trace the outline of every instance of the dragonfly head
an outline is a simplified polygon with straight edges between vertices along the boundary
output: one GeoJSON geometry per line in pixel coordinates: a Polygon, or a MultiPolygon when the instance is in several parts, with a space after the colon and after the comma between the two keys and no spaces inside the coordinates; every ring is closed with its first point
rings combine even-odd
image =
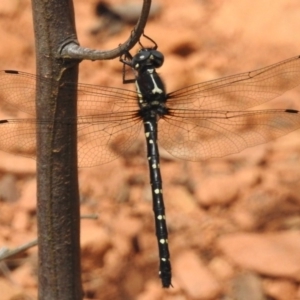
{"type": "Polygon", "coordinates": [[[164,61],[164,57],[162,53],[152,48],[142,48],[132,59],[131,63],[133,68],[138,71],[144,69],[155,68],[153,69],[158,68],[162,66],[164,61]]]}

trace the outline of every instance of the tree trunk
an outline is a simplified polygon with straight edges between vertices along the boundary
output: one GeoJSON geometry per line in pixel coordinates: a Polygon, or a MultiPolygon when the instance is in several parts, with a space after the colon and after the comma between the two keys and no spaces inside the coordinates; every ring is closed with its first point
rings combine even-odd
{"type": "Polygon", "coordinates": [[[51,125],[37,128],[37,170],[38,192],[37,200],[38,204],[38,241],[39,253],[38,276],[39,284],[38,291],[39,299],[48,300],[73,300],[82,299],[80,260],[79,226],[79,198],[77,168],[77,141],[76,122],[67,126],[60,126],[60,120],[67,118],[76,118],[77,114],[76,99],[76,90],[65,92],[64,87],[65,82],[77,82],[78,72],[78,61],[65,61],[59,58],[59,52],[65,43],[72,41],[76,42],[73,5],[71,0],[32,0],[37,59],[37,74],[40,78],[49,77],[49,80],[37,79],[37,120],[51,120],[51,125]]]}

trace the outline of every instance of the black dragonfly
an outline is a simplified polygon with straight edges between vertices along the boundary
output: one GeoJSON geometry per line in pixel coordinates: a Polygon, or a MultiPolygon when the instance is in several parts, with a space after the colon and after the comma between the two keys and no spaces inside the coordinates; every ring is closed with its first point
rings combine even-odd
{"type": "MultiPolygon", "coordinates": [[[[143,125],[144,126],[153,199],[153,206],[160,261],[159,273],[164,287],[171,286],[171,268],[165,212],[157,142],[175,157],[191,161],[196,161],[236,153],[246,148],[272,140],[300,128],[300,115],[298,110],[288,109],[254,110],[252,108],[272,99],[295,87],[300,84],[300,55],[264,68],[219,79],[192,85],[167,94],[162,80],[155,70],[163,65],[164,55],[155,47],[143,48],[133,57],[129,54],[121,58],[122,63],[134,69],[136,91],[83,84],[78,84],[78,109],[80,114],[76,120],[64,120],[61,126],[76,122],[78,129],[78,151],[80,167],[91,167],[112,161],[127,150],[137,138],[143,125]]],[[[0,150],[16,153],[26,156],[35,157],[36,131],[42,131],[48,120],[38,121],[35,117],[35,94],[36,76],[24,72],[6,70],[0,72],[0,109],[8,109],[9,106],[29,114],[31,118],[23,118],[0,120],[0,150]]],[[[74,89],[74,83],[65,84],[65,89],[74,89]]],[[[39,80],[52,80],[48,78],[39,78],[39,80]]]]}

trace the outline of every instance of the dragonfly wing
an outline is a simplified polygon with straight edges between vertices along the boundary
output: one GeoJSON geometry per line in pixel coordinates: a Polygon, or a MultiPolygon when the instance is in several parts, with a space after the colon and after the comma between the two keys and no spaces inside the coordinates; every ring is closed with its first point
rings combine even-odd
{"type": "MultiPolygon", "coordinates": [[[[125,114],[129,111],[134,111],[139,109],[137,101],[137,93],[134,91],[112,87],[104,87],[86,84],[78,84],[77,95],[78,93],[78,112],[80,116],[88,116],[95,115],[98,113],[102,114],[109,113],[119,113],[124,112],[125,114]]],[[[67,88],[72,88],[72,84],[67,84],[67,88]]]]}
{"type": "Polygon", "coordinates": [[[239,152],[246,148],[261,144],[277,138],[299,128],[300,128],[300,115],[298,111],[294,110],[277,110],[245,111],[200,111],[182,110],[181,112],[176,110],[176,114],[171,116],[167,115],[159,121],[159,130],[158,134],[160,144],[170,153],[174,156],[183,159],[194,161],[216,157],[220,157],[239,152]]]}
{"type": "Polygon", "coordinates": [[[141,129],[141,121],[139,117],[133,117],[134,112],[128,112],[127,117],[124,112],[119,114],[115,113],[113,115],[109,114],[102,114],[97,116],[81,117],[78,120],[78,162],[80,167],[89,167],[98,165],[109,162],[117,158],[131,146],[137,138],[141,129]]]}
{"type": "Polygon", "coordinates": [[[34,116],[35,114],[35,98],[36,76],[34,75],[17,71],[12,71],[7,70],[3,71],[0,71],[0,107],[1,111],[10,111],[16,109],[27,113],[34,116]]]}
{"type": "Polygon", "coordinates": [[[36,154],[36,119],[17,119],[13,120],[0,120],[0,149],[6,152],[9,152],[14,154],[32,158],[35,158],[36,154]]]}
{"type": "MultiPolygon", "coordinates": [[[[134,91],[111,87],[103,87],[94,85],[84,84],[65,83],[63,87],[64,91],[72,90],[77,87],[78,93],[78,109],[79,115],[91,115],[97,112],[105,113],[108,112],[117,112],[138,109],[136,92],[134,91]]],[[[24,72],[5,70],[0,72],[0,109],[3,111],[20,110],[34,116],[36,111],[35,102],[36,83],[37,79],[41,81],[54,81],[54,79],[41,77],[24,72]]],[[[69,101],[68,97],[66,97],[65,101],[69,101]]]]}
{"type": "Polygon", "coordinates": [[[170,108],[202,110],[241,110],[257,106],[270,100],[299,85],[300,83],[300,57],[297,56],[261,69],[201,83],[190,86],[184,88],[168,94],[167,106],[170,108]]]}
{"type": "MultiPolygon", "coordinates": [[[[123,113],[118,116],[104,115],[85,117],[78,118],[78,161],[80,167],[89,167],[98,165],[109,162],[117,158],[129,148],[137,138],[141,128],[141,122],[139,118],[133,118],[131,111],[127,119],[123,113]]],[[[42,133],[44,129],[49,130],[50,122],[45,121],[36,127],[37,123],[36,119],[16,119],[12,120],[0,120],[0,150],[27,157],[36,158],[36,128],[42,133]]],[[[65,120],[60,126],[68,126],[72,121],[65,120]]]]}

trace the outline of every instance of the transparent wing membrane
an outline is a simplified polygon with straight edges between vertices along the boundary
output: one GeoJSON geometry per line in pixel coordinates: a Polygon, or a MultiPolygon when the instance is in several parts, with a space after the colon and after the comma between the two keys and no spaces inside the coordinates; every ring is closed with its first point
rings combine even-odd
{"type": "Polygon", "coordinates": [[[300,116],[298,111],[290,110],[274,110],[252,111],[190,111],[186,110],[179,113],[177,110],[176,115],[169,116],[165,116],[159,124],[158,136],[160,143],[166,150],[174,156],[184,159],[194,161],[215,157],[219,157],[239,152],[249,147],[264,143],[277,138],[297,129],[300,128],[300,116]]]}
{"type": "Polygon", "coordinates": [[[246,109],[257,106],[277,97],[287,91],[299,85],[300,83],[300,57],[297,56],[258,70],[243,73],[197,84],[189,86],[169,94],[168,106],[175,109],[212,110],[237,110],[246,109]]]}

